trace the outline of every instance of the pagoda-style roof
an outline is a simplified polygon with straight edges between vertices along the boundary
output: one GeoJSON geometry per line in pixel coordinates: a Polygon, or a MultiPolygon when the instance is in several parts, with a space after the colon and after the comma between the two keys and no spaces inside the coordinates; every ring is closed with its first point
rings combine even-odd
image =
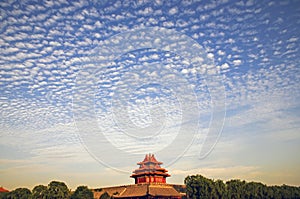
{"type": "Polygon", "coordinates": [[[134,178],[142,176],[161,176],[165,178],[170,176],[167,172],[169,171],[159,166],[164,163],[157,161],[153,154],[146,154],[146,155],[143,161],[142,162],[138,162],[139,168],[133,171],[133,173],[130,177],[134,178]]]}
{"type": "Polygon", "coordinates": [[[139,165],[141,165],[151,163],[153,163],[157,165],[160,165],[164,163],[157,161],[155,157],[154,158],[154,154],[152,154],[148,153],[150,154],[146,154],[144,160],[141,162],[136,163],[139,165]]]}

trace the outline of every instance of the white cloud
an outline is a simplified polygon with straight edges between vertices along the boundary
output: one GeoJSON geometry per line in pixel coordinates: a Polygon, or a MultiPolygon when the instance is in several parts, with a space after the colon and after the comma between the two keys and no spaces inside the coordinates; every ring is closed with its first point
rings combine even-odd
{"type": "Polygon", "coordinates": [[[224,51],[220,50],[219,49],[217,53],[219,54],[217,55],[224,56],[226,53],[224,51]]]}
{"type": "Polygon", "coordinates": [[[174,7],[169,10],[169,14],[172,15],[176,14],[178,12],[178,8],[176,7],[174,7]]]}
{"type": "Polygon", "coordinates": [[[207,56],[207,58],[212,59],[214,58],[214,54],[212,53],[208,53],[207,56]]]}
{"type": "Polygon", "coordinates": [[[240,60],[233,60],[232,64],[233,63],[236,67],[237,66],[242,64],[242,61],[240,60]]]}
{"type": "Polygon", "coordinates": [[[230,68],[230,66],[226,63],[225,63],[221,65],[221,69],[225,70],[226,69],[230,68]]]}
{"type": "Polygon", "coordinates": [[[146,7],[145,9],[141,10],[138,11],[137,14],[140,15],[148,16],[149,15],[152,13],[153,13],[153,9],[150,7],[146,7]]]}

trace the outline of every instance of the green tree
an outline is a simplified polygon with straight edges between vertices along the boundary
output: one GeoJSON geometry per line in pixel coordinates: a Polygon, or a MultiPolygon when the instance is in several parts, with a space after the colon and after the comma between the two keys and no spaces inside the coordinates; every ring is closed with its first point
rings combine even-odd
{"type": "Polygon", "coordinates": [[[1,192],[0,195],[0,199],[6,199],[9,193],[7,192],[1,192]]]}
{"type": "Polygon", "coordinates": [[[64,182],[53,181],[49,183],[48,188],[47,194],[46,198],[49,199],[64,199],[69,198],[70,194],[70,193],[67,186],[64,182]]]}
{"type": "Polygon", "coordinates": [[[93,193],[90,189],[89,190],[87,186],[79,186],[71,196],[71,199],[91,199],[95,198],[93,197],[93,193]]]}
{"type": "Polygon", "coordinates": [[[186,189],[187,198],[192,199],[204,198],[215,199],[225,198],[226,199],[300,199],[300,187],[296,187],[287,185],[277,186],[267,186],[259,182],[251,182],[247,183],[238,179],[227,181],[225,185],[222,180],[218,180],[214,181],[210,179],[204,177],[200,175],[195,175],[191,176],[187,176],[185,179],[186,189]]]}
{"type": "Polygon", "coordinates": [[[216,180],[214,183],[216,195],[217,197],[215,198],[224,199],[222,198],[227,198],[226,195],[226,188],[224,182],[221,180],[216,180]]]}
{"type": "Polygon", "coordinates": [[[8,193],[6,196],[7,199],[31,199],[31,191],[29,189],[25,188],[18,188],[8,193]]]}
{"type": "Polygon", "coordinates": [[[194,176],[190,176],[186,177],[185,182],[186,186],[187,196],[189,198],[196,199],[201,198],[206,199],[217,198],[217,195],[214,183],[211,179],[206,178],[200,175],[192,175],[194,176]]]}
{"type": "Polygon", "coordinates": [[[48,190],[47,187],[47,186],[42,185],[38,185],[34,187],[32,191],[32,199],[46,199],[48,190]]]}
{"type": "Polygon", "coordinates": [[[110,195],[106,192],[102,194],[99,199],[111,199],[110,195]]]}
{"type": "Polygon", "coordinates": [[[234,179],[234,180],[227,181],[226,183],[228,198],[235,199],[243,199],[245,195],[244,189],[244,185],[247,183],[244,181],[242,181],[238,179],[234,179]]]}
{"type": "Polygon", "coordinates": [[[265,185],[261,183],[255,182],[249,182],[244,185],[244,198],[247,199],[257,199],[268,198],[268,191],[265,185]]]}

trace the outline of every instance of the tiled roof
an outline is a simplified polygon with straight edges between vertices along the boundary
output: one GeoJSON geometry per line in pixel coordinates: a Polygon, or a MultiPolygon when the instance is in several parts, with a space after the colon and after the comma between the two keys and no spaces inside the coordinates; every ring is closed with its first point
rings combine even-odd
{"type": "Polygon", "coordinates": [[[154,154],[146,154],[144,160],[142,162],[136,163],[140,165],[141,164],[149,163],[150,162],[155,163],[160,165],[161,164],[163,163],[158,161],[157,161],[155,157],[154,158],[154,154]]]}
{"type": "Polygon", "coordinates": [[[179,197],[181,196],[180,193],[175,190],[172,186],[164,184],[136,184],[132,185],[128,185],[123,191],[116,195],[114,195],[114,198],[125,198],[132,197],[151,196],[168,196],[179,197]]]}
{"type": "Polygon", "coordinates": [[[146,184],[138,184],[134,185],[131,185],[127,186],[125,190],[118,195],[114,197],[116,198],[131,197],[140,196],[138,197],[142,196],[146,196],[147,194],[148,188],[146,184]]]}
{"type": "Polygon", "coordinates": [[[10,192],[2,187],[0,187],[0,192],[10,192]]]}
{"type": "Polygon", "coordinates": [[[108,187],[99,189],[102,191],[93,190],[94,194],[94,198],[98,198],[96,199],[100,198],[100,196],[106,192],[111,196],[120,194],[122,192],[126,189],[127,186],[125,184],[124,186],[108,187]]]}
{"type": "Polygon", "coordinates": [[[150,183],[149,188],[149,195],[154,196],[180,196],[180,195],[172,186],[164,185],[151,185],[150,183]]]}
{"type": "Polygon", "coordinates": [[[146,155],[143,161],[136,164],[140,165],[140,167],[138,169],[134,170],[132,175],[129,177],[133,177],[144,175],[157,175],[169,177],[170,176],[167,172],[169,171],[159,166],[163,163],[157,161],[153,154],[146,154],[146,155]]]}
{"type": "Polygon", "coordinates": [[[169,177],[171,175],[169,174],[164,172],[156,171],[152,171],[148,172],[146,171],[144,172],[137,172],[131,175],[131,177],[137,176],[150,175],[156,175],[165,176],[169,177]]]}

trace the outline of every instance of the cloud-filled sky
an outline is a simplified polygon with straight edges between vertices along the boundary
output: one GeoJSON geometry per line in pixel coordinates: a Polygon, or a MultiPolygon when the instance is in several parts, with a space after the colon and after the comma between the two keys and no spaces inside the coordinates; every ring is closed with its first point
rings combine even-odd
{"type": "Polygon", "coordinates": [[[155,153],[158,160],[162,161],[172,175],[168,182],[182,184],[186,175],[199,173],[208,177],[224,179],[239,178],[271,184],[284,184],[300,185],[300,66],[300,4],[299,0],[281,1],[233,1],[229,0],[215,1],[176,0],[172,1],[154,0],[124,1],[64,1],[6,0],[0,2],[0,150],[0,185],[10,189],[23,186],[31,188],[38,184],[46,184],[54,179],[64,181],[73,189],[82,184],[95,187],[134,183],[129,176],[146,153],[155,153]]]}

